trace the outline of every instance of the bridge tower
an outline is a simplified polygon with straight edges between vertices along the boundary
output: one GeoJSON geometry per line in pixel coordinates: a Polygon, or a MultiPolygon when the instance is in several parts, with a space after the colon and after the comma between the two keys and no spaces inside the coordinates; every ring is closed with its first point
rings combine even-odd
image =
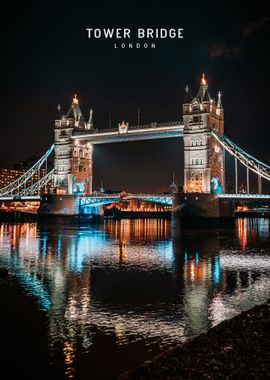
{"type": "Polygon", "coordinates": [[[92,193],[92,162],[93,148],[92,144],[83,140],[78,141],[73,137],[83,129],[93,129],[92,109],[90,112],[89,122],[85,122],[79,105],[79,101],[76,94],[66,115],[62,115],[58,120],[55,120],[55,127],[54,131],[55,135],[55,156],[54,163],[55,171],[53,181],[53,186],[52,190],[54,194],[73,195],[88,195],[92,193]]]}
{"type": "Polygon", "coordinates": [[[186,87],[185,100],[183,106],[183,111],[184,129],[183,133],[184,143],[184,191],[187,193],[219,193],[225,190],[225,154],[224,149],[215,139],[211,134],[211,130],[216,131],[219,135],[224,135],[224,112],[221,100],[221,95],[219,91],[217,104],[210,96],[206,79],[203,73],[201,80],[199,90],[195,98],[193,98],[188,87],[186,87]]]}

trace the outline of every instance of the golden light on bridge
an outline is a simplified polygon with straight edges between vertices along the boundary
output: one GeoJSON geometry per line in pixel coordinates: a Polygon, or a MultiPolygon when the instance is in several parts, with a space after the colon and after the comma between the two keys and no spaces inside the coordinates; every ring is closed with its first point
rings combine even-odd
{"type": "Polygon", "coordinates": [[[79,101],[77,97],[77,94],[75,94],[73,100],[73,104],[79,104],[79,101]]]}
{"type": "Polygon", "coordinates": [[[207,82],[205,78],[205,74],[204,73],[202,74],[201,83],[202,85],[207,86],[207,82]]]}

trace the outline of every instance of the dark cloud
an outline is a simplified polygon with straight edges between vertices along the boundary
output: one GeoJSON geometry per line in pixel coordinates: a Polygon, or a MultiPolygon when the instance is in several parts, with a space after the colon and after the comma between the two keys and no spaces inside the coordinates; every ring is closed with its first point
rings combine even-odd
{"type": "Polygon", "coordinates": [[[270,21],[270,17],[266,16],[262,16],[260,17],[254,21],[250,22],[246,24],[242,27],[242,34],[244,37],[248,37],[252,35],[258,31],[264,28],[270,21]]]}
{"type": "Polygon", "coordinates": [[[230,46],[225,42],[221,41],[214,44],[210,45],[210,57],[214,59],[223,58],[228,58],[233,57],[239,55],[240,51],[240,47],[238,46],[230,46]]]}

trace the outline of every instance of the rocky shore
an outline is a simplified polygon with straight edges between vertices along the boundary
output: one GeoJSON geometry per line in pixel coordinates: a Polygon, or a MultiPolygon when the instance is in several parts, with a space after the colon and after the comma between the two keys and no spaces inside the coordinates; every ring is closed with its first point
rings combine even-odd
{"type": "Polygon", "coordinates": [[[119,380],[148,380],[163,379],[172,380],[181,379],[185,380],[192,379],[257,379],[270,379],[270,300],[268,303],[255,307],[252,309],[244,312],[230,320],[225,321],[211,329],[207,333],[197,337],[192,340],[162,354],[133,371],[126,372],[120,376],[119,380]]]}

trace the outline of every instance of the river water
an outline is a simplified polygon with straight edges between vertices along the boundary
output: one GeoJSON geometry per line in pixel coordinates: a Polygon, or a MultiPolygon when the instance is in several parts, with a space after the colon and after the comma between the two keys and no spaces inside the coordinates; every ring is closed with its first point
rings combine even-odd
{"type": "Polygon", "coordinates": [[[108,220],[96,225],[19,223],[21,224],[0,224],[0,267],[9,267],[10,274],[8,279],[0,279],[0,321],[2,370],[7,371],[8,379],[23,375],[30,379],[115,379],[123,371],[134,368],[164,350],[204,332],[223,320],[264,301],[270,297],[270,262],[269,219],[237,219],[234,230],[181,230],[173,226],[171,221],[159,219],[108,220]]]}

